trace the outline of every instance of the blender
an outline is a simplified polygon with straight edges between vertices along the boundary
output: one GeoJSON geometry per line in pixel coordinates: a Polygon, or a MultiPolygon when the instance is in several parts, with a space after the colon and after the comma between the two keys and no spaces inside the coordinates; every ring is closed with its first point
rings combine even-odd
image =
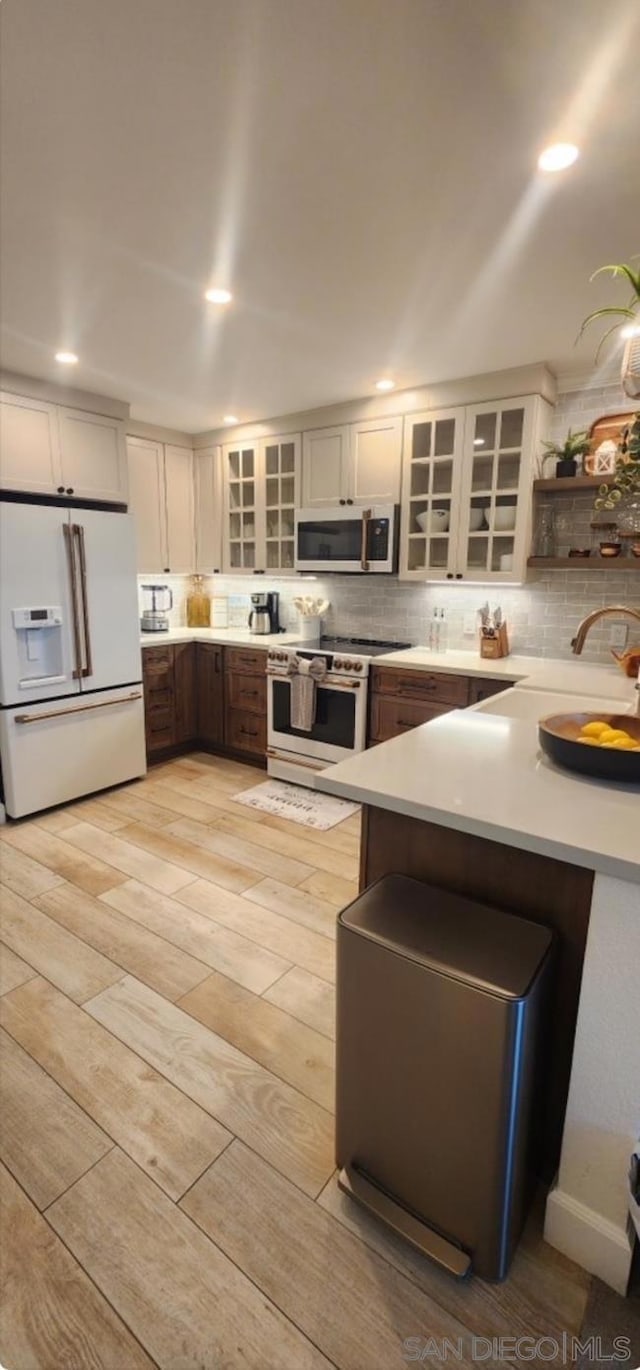
{"type": "Polygon", "coordinates": [[[169,628],[168,612],[173,606],[173,597],[171,589],[167,585],[157,584],[147,584],[141,586],[143,601],[143,607],[140,623],[141,631],[146,633],[157,632],[167,632],[169,628]]]}

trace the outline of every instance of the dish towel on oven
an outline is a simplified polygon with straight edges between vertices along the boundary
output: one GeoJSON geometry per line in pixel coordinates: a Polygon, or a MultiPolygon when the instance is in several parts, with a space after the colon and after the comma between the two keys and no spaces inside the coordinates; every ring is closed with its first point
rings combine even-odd
{"type": "Polygon", "coordinates": [[[316,714],[316,685],[324,679],[327,673],[326,658],[316,657],[310,660],[295,656],[288,666],[291,677],[291,727],[297,731],[310,732],[314,725],[316,714]]]}

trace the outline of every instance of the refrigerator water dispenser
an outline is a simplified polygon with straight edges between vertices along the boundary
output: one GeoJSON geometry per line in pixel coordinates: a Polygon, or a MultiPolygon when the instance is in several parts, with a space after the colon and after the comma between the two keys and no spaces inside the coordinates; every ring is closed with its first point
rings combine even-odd
{"type": "Polygon", "coordinates": [[[64,681],[62,631],[62,610],[60,606],[37,606],[12,609],[12,619],[18,643],[19,688],[25,689],[37,684],[54,684],[64,681]]]}

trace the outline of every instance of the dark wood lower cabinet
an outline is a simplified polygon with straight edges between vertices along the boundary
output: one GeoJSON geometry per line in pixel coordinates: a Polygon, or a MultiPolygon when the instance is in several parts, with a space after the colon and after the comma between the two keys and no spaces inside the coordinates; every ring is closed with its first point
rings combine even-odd
{"type": "Polygon", "coordinates": [[[197,735],[196,718],[196,656],[198,649],[195,643],[184,643],[174,645],[174,678],[175,743],[180,744],[189,742],[197,735]]]}
{"type": "Polygon", "coordinates": [[[225,648],[214,643],[188,642],[155,647],[145,647],[142,654],[147,756],[152,761],[193,746],[240,753],[249,760],[263,761],[266,754],[266,651],[225,648]]]}
{"type": "Polygon", "coordinates": [[[224,743],[224,687],[225,679],[223,665],[224,648],[211,643],[196,643],[195,647],[196,653],[196,686],[197,714],[195,734],[200,741],[215,747],[222,747],[224,743]]]}
{"type": "Polygon", "coordinates": [[[267,709],[266,654],[265,650],[228,648],[225,652],[225,745],[229,750],[242,753],[248,759],[263,760],[266,753],[267,709]]]}
{"type": "Polygon", "coordinates": [[[370,678],[369,743],[374,744],[386,741],[453,709],[464,708],[509,688],[511,682],[484,678],[461,676],[450,673],[399,669],[390,667],[373,666],[370,678]]]}
{"type": "Polygon", "coordinates": [[[146,748],[148,756],[167,750],[175,745],[175,718],[174,665],[173,646],[155,647],[145,648],[142,654],[145,715],[146,748]]]}

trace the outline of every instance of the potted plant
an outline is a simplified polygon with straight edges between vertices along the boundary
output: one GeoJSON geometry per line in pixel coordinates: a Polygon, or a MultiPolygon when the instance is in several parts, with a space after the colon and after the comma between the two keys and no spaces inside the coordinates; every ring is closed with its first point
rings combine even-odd
{"type": "MultiPolygon", "coordinates": [[[[582,323],[578,337],[579,341],[588,325],[597,320],[614,318],[615,320],[606,331],[601,339],[596,352],[596,361],[598,361],[602,347],[611,334],[624,327],[628,329],[639,323],[640,297],[640,270],[629,263],[619,263],[603,266],[593,273],[590,280],[603,273],[610,273],[613,278],[622,277],[631,287],[632,293],[626,305],[611,306],[598,309],[590,313],[582,323]]],[[[639,258],[631,258],[632,263],[639,258]]]]}
{"type": "Polygon", "coordinates": [[[543,445],[547,450],[543,462],[552,457],[556,459],[556,477],[574,477],[577,472],[577,460],[590,451],[590,438],[586,431],[574,433],[569,429],[567,436],[562,443],[545,441],[543,445]]]}

